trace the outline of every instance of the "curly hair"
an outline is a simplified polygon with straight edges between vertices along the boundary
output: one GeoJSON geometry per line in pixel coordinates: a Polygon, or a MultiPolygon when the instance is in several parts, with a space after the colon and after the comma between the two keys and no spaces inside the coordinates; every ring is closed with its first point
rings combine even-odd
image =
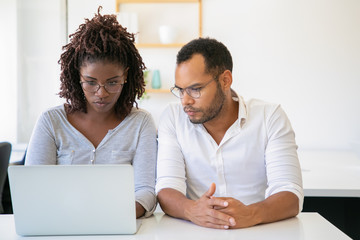
{"type": "Polygon", "coordinates": [[[214,74],[212,75],[217,76],[226,70],[232,71],[233,66],[232,57],[229,51],[226,46],[222,43],[214,39],[208,38],[199,38],[191,41],[181,48],[177,55],[176,64],[178,65],[192,58],[193,54],[199,54],[203,56],[205,61],[206,73],[214,74]]]}
{"type": "Polygon", "coordinates": [[[66,99],[66,112],[69,114],[79,111],[87,113],[85,96],[80,83],[80,69],[84,64],[99,61],[105,61],[121,65],[124,69],[128,68],[127,81],[123,88],[120,96],[115,105],[115,112],[119,118],[127,116],[130,112],[134,104],[139,108],[135,98],[140,99],[145,90],[145,85],[143,72],[146,68],[139,53],[134,44],[134,34],[127,32],[127,29],[121,26],[118,22],[115,15],[101,15],[99,11],[103,8],[100,6],[96,15],[90,20],[85,18],[85,23],[80,25],[74,34],[69,35],[70,41],[67,45],[63,46],[63,50],[59,62],[61,69],[60,81],[61,81],[59,96],[66,99]]]}

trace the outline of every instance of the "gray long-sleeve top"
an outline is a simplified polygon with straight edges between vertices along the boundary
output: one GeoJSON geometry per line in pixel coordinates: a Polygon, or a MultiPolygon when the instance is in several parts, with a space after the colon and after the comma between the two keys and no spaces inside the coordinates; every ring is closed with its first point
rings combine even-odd
{"type": "Polygon", "coordinates": [[[28,146],[25,165],[58,164],[132,164],[134,168],[135,188],[135,198],[146,210],[145,216],[150,216],[156,207],[156,199],[154,190],[157,149],[156,132],[156,128],[153,120],[150,114],[144,110],[133,108],[129,115],[115,128],[108,131],[108,132],[96,149],[91,142],[75,128],[69,123],[63,104],[43,112],[39,118],[35,126],[28,146]]]}

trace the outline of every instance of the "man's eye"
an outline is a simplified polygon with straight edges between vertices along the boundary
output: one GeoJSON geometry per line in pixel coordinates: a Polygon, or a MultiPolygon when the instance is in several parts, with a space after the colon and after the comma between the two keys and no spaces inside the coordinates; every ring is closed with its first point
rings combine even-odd
{"type": "Polygon", "coordinates": [[[199,92],[201,89],[201,87],[197,87],[199,88],[190,88],[188,89],[192,92],[199,92]]]}

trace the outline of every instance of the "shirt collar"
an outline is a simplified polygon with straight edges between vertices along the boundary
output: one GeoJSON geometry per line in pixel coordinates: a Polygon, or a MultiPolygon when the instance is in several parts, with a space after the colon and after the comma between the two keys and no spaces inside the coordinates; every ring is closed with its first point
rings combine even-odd
{"type": "Polygon", "coordinates": [[[239,97],[237,93],[232,89],[232,98],[233,100],[238,102],[239,104],[238,119],[239,127],[242,128],[246,122],[248,112],[247,111],[246,105],[244,100],[241,96],[239,97]]]}
{"type": "MultiPolygon", "coordinates": [[[[238,118],[234,124],[238,124],[238,127],[241,128],[245,125],[247,117],[248,112],[247,111],[246,104],[242,96],[239,97],[237,93],[232,89],[232,99],[235,101],[239,102],[239,105],[238,118]]],[[[193,124],[192,122],[192,126],[199,130],[201,129],[201,131],[205,131],[207,132],[203,124],[193,124]]],[[[190,122],[189,118],[186,119],[190,122]]]]}

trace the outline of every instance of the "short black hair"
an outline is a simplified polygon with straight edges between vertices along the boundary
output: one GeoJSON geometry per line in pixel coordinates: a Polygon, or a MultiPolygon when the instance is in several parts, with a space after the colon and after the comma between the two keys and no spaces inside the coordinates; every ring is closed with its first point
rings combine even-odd
{"type": "Polygon", "coordinates": [[[205,62],[205,69],[206,73],[214,74],[212,76],[216,76],[227,70],[232,71],[233,66],[232,57],[229,51],[226,46],[222,43],[214,39],[210,38],[199,38],[191,41],[181,48],[177,55],[176,64],[178,65],[192,58],[193,55],[198,54],[203,55],[205,62]]]}

